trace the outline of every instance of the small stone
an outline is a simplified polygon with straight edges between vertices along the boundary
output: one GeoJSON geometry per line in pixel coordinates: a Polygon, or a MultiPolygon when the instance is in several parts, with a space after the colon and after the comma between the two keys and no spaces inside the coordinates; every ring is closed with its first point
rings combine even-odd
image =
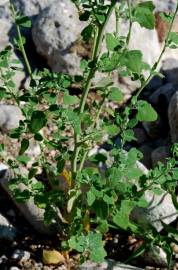
{"type": "Polygon", "coordinates": [[[29,260],[31,255],[30,256],[30,252],[18,249],[13,252],[15,253],[13,253],[11,258],[20,262],[23,262],[29,260]]]}
{"type": "Polygon", "coordinates": [[[166,146],[161,146],[153,150],[152,154],[151,155],[153,168],[158,162],[161,162],[165,164],[166,164],[166,161],[167,159],[170,155],[170,147],[166,146]]]}
{"type": "Polygon", "coordinates": [[[167,267],[168,263],[167,262],[167,255],[163,249],[157,246],[153,246],[151,250],[147,252],[145,252],[143,258],[144,262],[150,265],[152,265],[162,267],[167,267]]]}
{"type": "Polygon", "coordinates": [[[9,270],[20,270],[18,267],[14,266],[12,266],[12,268],[11,266],[9,270]]]}
{"type": "Polygon", "coordinates": [[[23,119],[23,116],[21,111],[18,107],[11,105],[0,104],[0,128],[3,132],[7,132],[13,129],[18,127],[19,125],[19,121],[23,119]]]}
{"type": "Polygon", "coordinates": [[[172,143],[174,143],[178,142],[178,91],[172,96],[169,106],[168,111],[168,115],[170,130],[172,143]]]}
{"type": "Polygon", "coordinates": [[[0,258],[0,264],[1,264],[5,263],[8,259],[5,255],[2,255],[0,258]]]}
{"type": "Polygon", "coordinates": [[[9,241],[14,241],[17,235],[17,230],[5,217],[0,214],[0,239],[5,239],[9,241]]]}
{"type": "Polygon", "coordinates": [[[109,269],[116,270],[144,270],[141,268],[132,266],[117,262],[116,262],[112,260],[108,260],[100,264],[89,261],[86,262],[79,267],[80,270],[105,270],[109,269]]]}

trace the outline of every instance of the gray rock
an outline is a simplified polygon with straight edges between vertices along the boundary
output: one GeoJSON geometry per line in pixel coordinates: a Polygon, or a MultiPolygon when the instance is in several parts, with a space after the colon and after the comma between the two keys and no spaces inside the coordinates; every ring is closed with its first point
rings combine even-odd
{"type": "Polygon", "coordinates": [[[80,36],[81,31],[84,26],[84,24],[79,21],[78,14],[77,10],[75,6],[71,1],[67,0],[60,0],[62,1],[57,1],[52,5],[40,13],[33,27],[32,31],[32,35],[34,42],[36,46],[37,52],[46,58],[50,67],[51,67],[53,71],[61,71],[66,72],[72,74],[79,74],[80,58],[77,54],[77,52],[73,49],[76,42],[80,36]]]}
{"type": "Polygon", "coordinates": [[[23,119],[22,113],[20,109],[18,107],[11,105],[0,104],[0,128],[3,132],[7,132],[13,129],[18,127],[19,125],[19,121],[23,119]]]}
{"type": "Polygon", "coordinates": [[[89,261],[86,262],[79,267],[80,270],[106,270],[110,269],[115,270],[142,270],[142,268],[140,268],[128,265],[122,263],[116,262],[112,260],[108,260],[104,262],[100,264],[99,264],[89,261]]]}
{"type": "Polygon", "coordinates": [[[17,230],[5,217],[0,214],[0,239],[5,239],[11,241],[15,240],[15,239],[17,235],[17,230]]]}
{"type": "MultiPolygon", "coordinates": [[[[8,169],[8,167],[0,162],[0,183],[3,188],[9,195],[15,204],[22,214],[27,220],[39,233],[49,234],[54,234],[56,233],[56,229],[52,226],[48,226],[44,224],[44,210],[37,207],[34,202],[33,198],[30,198],[27,202],[23,203],[17,203],[13,197],[13,196],[8,186],[9,182],[13,175],[12,171],[8,169]]],[[[24,190],[24,185],[19,183],[18,187],[20,190],[24,190]]]]}
{"type": "Polygon", "coordinates": [[[163,249],[157,246],[153,246],[152,249],[147,252],[144,253],[143,257],[144,263],[149,264],[147,265],[152,265],[162,267],[166,267],[168,266],[167,259],[167,255],[163,249]]]}
{"type": "Polygon", "coordinates": [[[170,58],[168,58],[164,60],[161,68],[161,73],[165,76],[166,82],[176,84],[178,83],[178,59],[170,58]]]}
{"type": "Polygon", "coordinates": [[[160,106],[164,106],[164,110],[166,109],[165,107],[167,107],[173,94],[177,91],[178,87],[178,86],[173,84],[174,83],[167,83],[156,90],[149,98],[149,102],[154,105],[158,107],[160,106]]]}
{"type": "Polygon", "coordinates": [[[169,105],[168,112],[168,116],[170,129],[171,139],[173,143],[174,143],[178,142],[178,90],[172,97],[169,105]]]}
{"type": "Polygon", "coordinates": [[[152,154],[151,155],[152,159],[152,163],[153,167],[157,164],[158,161],[164,163],[164,164],[166,163],[166,159],[170,156],[170,147],[168,146],[161,146],[153,150],[152,154]]]}
{"type": "Polygon", "coordinates": [[[22,250],[16,249],[18,250],[15,250],[11,257],[13,260],[18,260],[16,261],[23,262],[29,260],[31,255],[30,252],[22,250]]]}
{"type": "Polygon", "coordinates": [[[150,138],[155,139],[159,138],[161,134],[161,130],[162,124],[160,117],[158,115],[158,119],[156,121],[152,122],[142,122],[142,124],[146,132],[150,138]]]}

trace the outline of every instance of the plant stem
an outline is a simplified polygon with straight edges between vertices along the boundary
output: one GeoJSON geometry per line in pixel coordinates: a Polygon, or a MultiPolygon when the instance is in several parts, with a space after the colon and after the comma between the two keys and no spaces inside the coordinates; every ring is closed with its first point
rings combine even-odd
{"type": "Polygon", "coordinates": [[[12,12],[13,14],[16,26],[17,33],[19,40],[19,46],[23,56],[27,70],[31,80],[33,79],[32,72],[29,62],[27,55],[24,48],[23,41],[19,25],[16,22],[16,15],[15,15],[16,13],[15,12],[14,5],[11,3],[12,12]]]}
{"type": "Polygon", "coordinates": [[[126,44],[129,45],[130,40],[131,36],[131,32],[133,23],[132,18],[132,9],[131,0],[127,0],[127,3],[129,11],[129,31],[127,37],[126,44]]]}
{"type": "MultiPolygon", "coordinates": [[[[94,77],[96,70],[96,65],[98,56],[100,51],[101,45],[103,38],[105,29],[109,19],[111,15],[116,4],[117,0],[113,0],[109,8],[107,13],[105,22],[101,25],[97,26],[97,28],[95,34],[92,57],[91,62],[92,60],[95,64],[93,65],[95,66],[90,69],[86,82],[83,93],[81,99],[79,110],[79,112],[80,114],[84,112],[84,110],[86,103],[89,91],[91,86],[92,78],[94,77]]],[[[74,144],[75,144],[73,157],[72,162],[72,174],[76,173],[77,169],[77,163],[78,157],[80,150],[80,146],[78,146],[79,141],[80,139],[80,135],[76,134],[74,136],[74,144]]]]}
{"type": "Polygon", "coordinates": [[[165,51],[167,47],[167,43],[170,33],[172,29],[175,18],[178,11],[178,2],[177,0],[177,5],[174,13],[169,27],[168,32],[165,39],[164,46],[158,59],[154,64],[151,69],[150,74],[148,77],[143,83],[141,87],[138,91],[135,96],[137,100],[138,97],[145,87],[150,81],[153,77],[154,76],[153,71],[156,70],[160,62],[165,51]]]}

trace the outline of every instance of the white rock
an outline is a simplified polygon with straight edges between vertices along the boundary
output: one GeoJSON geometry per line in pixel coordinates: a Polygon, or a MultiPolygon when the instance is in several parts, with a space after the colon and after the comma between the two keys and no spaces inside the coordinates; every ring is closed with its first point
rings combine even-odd
{"type": "Polygon", "coordinates": [[[12,268],[11,266],[9,270],[20,270],[18,267],[14,266],[12,266],[12,268]]]}
{"type": "Polygon", "coordinates": [[[16,238],[17,234],[17,230],[5,217],[0,214],[0,239],[6,239],[10,241],[12,241],[16,238]]]}
{"type": "Polygon", "coordinates": [[[3,132],[7,132],[13,129],[18,127],[19,125],[19,121],[23,119],[22,113],[20,109],[18,107],[11,105],[0,104],[0,128],[3,132]]]}
{"type": "Polygon", "coordinates": [[[168,115],[170,130],[172,142],[174,143],[178,142],[178,91],[172,96],[169,106],[168,111],[168,115]]]}
{"type": "Polygon", "coordinates": [[[163,249],[157,246],[153,246],[151,250],[147,252],[144,253],[143,258],[144,262],[147,264],[157,266],[163,267],[167,267],[167,255],[163,249]]]}
{"type": "MultiPolygon", "coordinates": [[[[34,202],[33,198],[30,198],[27,202],[23,203],[17,203],[13,197],[13,196],[8,186],[8,184],[13,175],[6,165],[0,163],[0,183],[3,188],[9,195],[15,204],[22,214],[27,220],[39,233],[49,234],[55,234],[56,232],[56,227],[50,226],[50,227],[45,225],[44,222],[44,210],[37,207],[34,202]]],[[[19,183],[18,187],[20,190],[24,190],[24,185],[19,183]]]]}
{"type": "Polygon", "coordinates": [[[51,67],[53,71],[63,71],[72,74],[79,74],[80,58],[75,51],[73,53],[71,49],[75,43],[80,36],[81,31],[84,26],[84,24],[80,22],[78,18],[78,14],[77,10],[75,6],[71,1],[67,0],[60,0],[62,1],[57,1],[51,6],[43,11],[38,17],[33,27],[32,31],[32,35],[34,42],[36,46],[37,52],[46,58],[50,67],[51,67]]]}
{"type": "Polygon", "coordinates": [[[30,256],[30,252],[18,249],[13,252],[15,253],[13,253],[11,258],[18,261],[23,262],[29,260],[31,255],[30,256]]]}
{"type": "Polygon", "coordinates": [[[163,62],[161,69],[161,73],[165,76],[166,83],[167,82],[174,84],[178,84],[178,59],[170,58],[166,58],[163,62]]]}
{"type": "Polygon", "coordinates": [[[135,267],[130,265],[127,265],[122,263],[116,262],[112,260],[108,260],[104,262],[100,264],[99,264],[89,261],[86,262],[79,267],[80,270],[106,270],[110,269],[115,270],[142,270],[142,268],[135,267]]]}

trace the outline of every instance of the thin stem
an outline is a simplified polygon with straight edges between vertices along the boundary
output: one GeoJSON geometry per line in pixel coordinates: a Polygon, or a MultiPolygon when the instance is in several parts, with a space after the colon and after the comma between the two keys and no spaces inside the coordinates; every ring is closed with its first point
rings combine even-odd
{"type": "Polygon", "coordinates": [[[129,31],[127,37],[126,43],[128,46],[130,41],[132,28],[133,23],[132,18],[132,9],[131,0],[127,0],[127,3],[129,11],[129,31]]]}
{"type": "MultiPolygon", "coordinates": [[[[114,0],[109,7],[105,22],[101,25],[97,26],[97,30],[96,28],[94,43],[92,57],[91,62],[92,60],[95,64],[94,67],[91,68],[88,75],[84,89],[81,99],[79,110],[79,112],[80,114],[84,112],[84,110],[86,103],[89,91],[90,91],[91,83],[96,71],[96,64],[98,56],[100,51],[101,45],[103,38],[105,29],[109,19],[112,13],[117,1],[115,0],[114,0]]],[[[80,150],[80,146],[78,146],[78,144],[80,140],[80,135],[75,134],[74,137],[74,144],[75,144],[73,157],[72,162],[72,174],[76,173],[77,169],[77,163],[78,157],[80,150]]]]}
{"type": "Polygon", "coordinates": [[[119,15],[119,11],[117,7],[116,6],[115,11],[116,25],[116,34],[115,32],[116,39],[119,35],[119,28],[120,20],[118,19],[120,19],[119,15]]]}
{"type": "Polygon", "coordinates": [[[140,94],[148,83],[149,83],[153,76],[154,76],[153,71],[156,70],[160,62],[165,51],[167,47],[167,42],[169,38],[170,33],[172,29],[175,18],[178,11],[178,2],[177,0],[177,5],[174,13],[169,27],[168,32],[165,39],[164,46],[158,59],[154,64],[151,69],[150,74],[148,77],[143,83],[141,87],[138,91],[136,95],[135,94],[136,100],[140,94]]]}
{"type": "Polygon", "coordinates": [[[19,40],[19,46],[23,56],[27,70],[29,75],[32,81],[33,78],[32,73],[32,72],[29,62],[27,55],[25,51],[22,37],[19,25],[16,22],[16,15],[14,7],[14,6],[11,2],[11,7],[12,11],[16,26],[17,33],[19,40]]]}

